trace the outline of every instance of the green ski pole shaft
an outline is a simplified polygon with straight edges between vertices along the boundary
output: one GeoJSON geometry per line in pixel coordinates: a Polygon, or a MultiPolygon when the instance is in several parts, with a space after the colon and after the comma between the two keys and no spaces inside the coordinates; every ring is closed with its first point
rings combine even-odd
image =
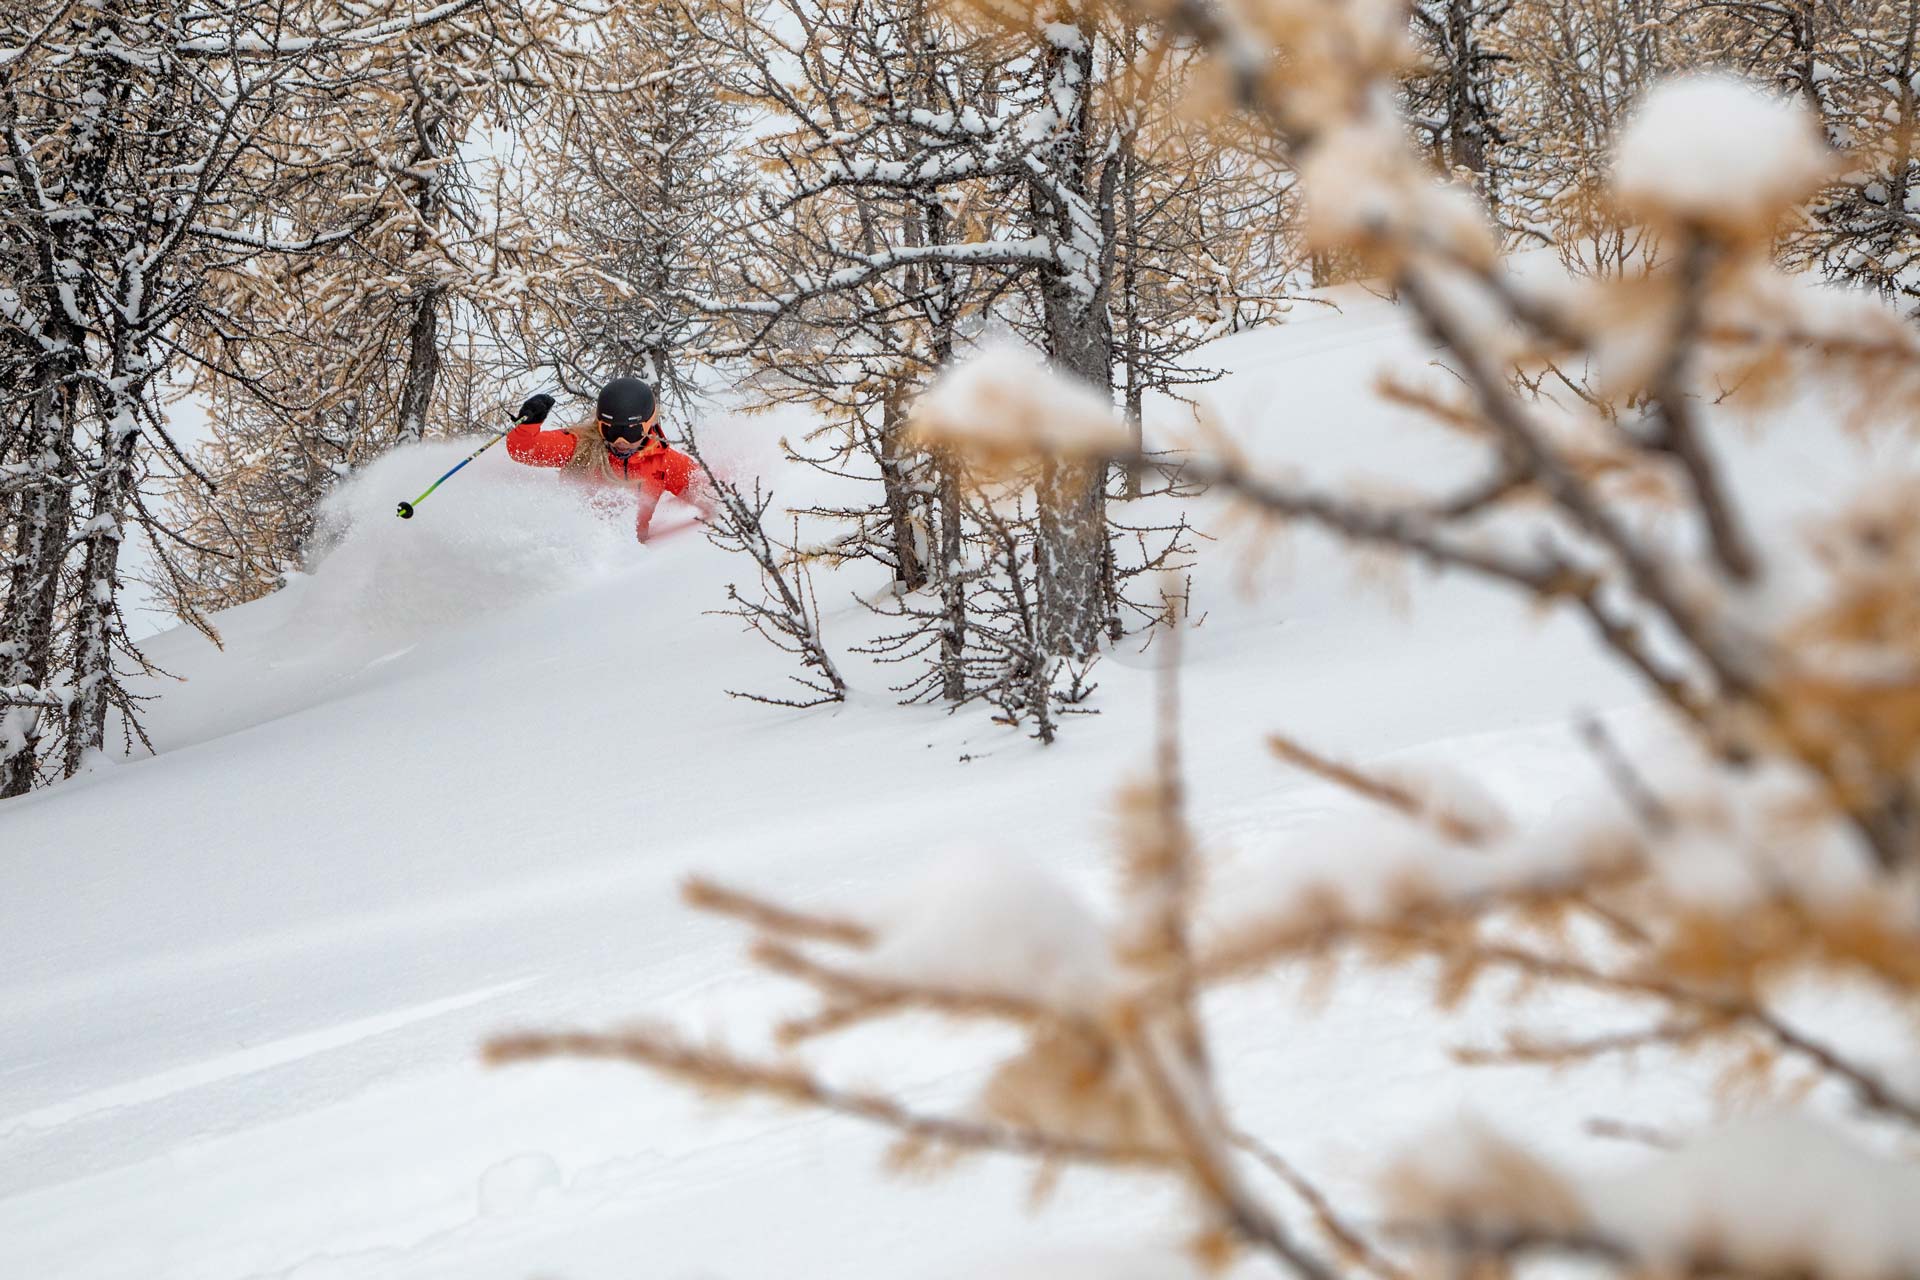
{"type": "Polygon", "coordinates": [[[444,482],[487,450],[504,438],[510,432],[504,432],[489,440],[440,477],[412,502],[400,501],[397,506],[397,515],[402,519],[411,519],[416,506],[423,501],[444,482]]]}

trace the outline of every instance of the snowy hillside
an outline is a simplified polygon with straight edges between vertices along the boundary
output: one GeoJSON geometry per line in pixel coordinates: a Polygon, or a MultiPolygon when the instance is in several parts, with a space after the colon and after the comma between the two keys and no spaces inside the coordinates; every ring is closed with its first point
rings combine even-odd
{"type": "MultiPolygon", "coordinates": [[[[681,907],[675,884],[696,868],[807,900],[837,901],[912,878],[942,857],[1024,856],[1104,894],[1111,790],[1148,757],[1155,655],[1124,650],[1099,666],[1098,717],[1074,720],[1052,749],[965,712],[893,706],[886,672],[851,666],[858,695],[844,708],[796,713],[727,697],[726,689],[777,689],[781,656],[709,611],[748,569],[689,532],[640,547],[556,482],[491,452],[403,526],[390,510],[466,450],[439,444],[394,454],[358,478],[344,500],[341,543],[309,578],[219,619],[225,650],[183,630],[153,642],[151,656],[182,682],[156,681],[150,728],[160,752],[0,805],[0,1276],[164,1280],[574,1277],[1010,1276],[1006,1261],[1115,1245],[1115,1227],[1175,1250],[1173,1206],[1139,1186],[1077,1175],[1035,1216],[1018,1168],[988,1160],[931,1183],[886,1181],[873,1133],[765,1107],[718,1108],[628,1069],[580,1064],[484,1070],[476,1046],[495,1030],[665,1018],[704,1033],[771,998],[747,983],[730,935],[681,907]]],[[[1229,861],[1346,800],[1279,767],[1260,747],[1269,727],[1362,760],[1408,753],[1477,771],[1517,806],[1544,809],[1592,774],[1571,727],[1583,710],[1636,718],[1637,694],[1567,619],[1546,620],[1489,587],[1415,576],[1356,592],[1356,564],[1308,534],[1278,541],[1205,503],[1194,514],[1208,533],[1185,658],[1185,731],[1196,817],[1210,846],[1229,861]]],[[[1228,1085],[1291,1158],[1349,1196],[1362,1197],[1381,1155],[1374,1140],[1469,1107],[1559,1147],[1582,1143],[1587,1119],[1625,1111],[1653,1123],[1697,1104],[1678,1074],[1457,1073],[1436,1046],[1423,988],[1359,978],[1323,1007],[1299,989],[1251,989],[1218,1006],[1228,1085]]],[[[1204,394],[1225,426],[1270,463],[1386,487],[1418,484],[1453,464],[1447,441],[1415,440],[1371,393],[1383,364],[1422,377],[1427,355],[1392,305],[1352,289],[1277,329],[1225,339],[1204,354],[1231,374],[1204,394]]],[[[1779,513],[1801,508],[1842,458],[1822,439],[1772,438],[1735,469],[1779,513]]],[[[814,482],[766,466],[778,420],[708,424],[709,449],[738,472],[763,467],[784,499],[814,482]]],[[[827,638],[841,647],[871,623],[850,594],[873,583],[823,578],[827,638]]],[[[890,1061],[930,1101],[953,1096],[950,1055],[890,1061]]],[[[1489,1040],[1505,1012],[1495,1000],[1469,1008],[1444,1043],[1489,1040]]],[[[843,1054],[908,1053],[894,1041],[835,1046],[843,1054]]]]}

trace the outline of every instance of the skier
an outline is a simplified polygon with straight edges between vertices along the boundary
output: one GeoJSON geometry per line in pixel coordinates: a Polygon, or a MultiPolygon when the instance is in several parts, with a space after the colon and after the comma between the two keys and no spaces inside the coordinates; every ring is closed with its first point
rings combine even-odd
{"type": "Polygon", "coordinates": [[[618,377],[599,392],[594,421],[554,432],[540,429],[555,402],[549,395],[534,395],[523,404],[505,441],[510,458],[527,465],[577,470],[601,485],[627,487],[637,494],[636,536],[646,542],[652,517],[662,493],[670,493],[699,508],[702,519],[710,519],[714,508],[701,491],[693,459],[667,445],[659,427],[659,401],[651,385],[634,377],[618,377]]]}

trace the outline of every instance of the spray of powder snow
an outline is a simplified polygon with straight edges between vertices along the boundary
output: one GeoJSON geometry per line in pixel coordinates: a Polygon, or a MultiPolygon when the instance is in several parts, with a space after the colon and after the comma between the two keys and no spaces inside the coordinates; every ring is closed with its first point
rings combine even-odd
{"type": "Polygon", "coordinates": [[[643,553],[634,539],[632,496],[622,491],[596,491],[556,472],[517,466],[496,446],[434,492],[409,521],[396,518],[397,501],[410,500],[473,449],[471,441],[426,443],[394,449],[343,485],[324,504],[307,582],[289,626],[318,635],[371,634],[392,637],[488,616],[530,599],[599,578],[643,553]]]}

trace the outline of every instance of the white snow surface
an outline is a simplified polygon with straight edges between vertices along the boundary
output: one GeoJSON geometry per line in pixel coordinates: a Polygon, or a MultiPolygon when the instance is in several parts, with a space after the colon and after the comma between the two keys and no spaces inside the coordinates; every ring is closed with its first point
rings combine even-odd
{"type": "MultiPolygon", "coordinates": [[[[952,914],[907,921],[877,961],[946,966],[971,945],[981,984],[1049,964],[1068,994],[1101,981],[1090,920],[1112,911],[1112,791],[1149,762],[1158,651],[1123,645],[1098,667],[1100,716],[1074,719],[1050,749],[979,715],[893,705],[894,670],[847,662],[857,692],[845,707],[799,712],[728,698],[727,688],[779,691],[783,657],[712,611],[747,568],[689,531],[637,546],[562,480],[486,453],[401,523],[391,515],[464,450],[442,445],[401,451],[348,483],[332,552],[277,595],[219,616],[224,650],[185,630],[158,637],[149,729],[159,750],[0,807],[0,1276],[96,1280],[413,1280],[1171,1275],[1183,1235],[1180,1197],[1145,1181],[1073,1173],[1037,1214],[1018,1163],[981,1159],[933,1182],[892,1182],[877,1169],[886,1139],[856,1125],[756,1104],[719,1108],[629,1068],[584,1062],[485,1070],[476,1048],[493,1031],[660,1020],[745,1047],[801,993],[751,976],[736,928],[685,911],[675,886],[691,870],[807,903],[877,905],[933,877],[952,914]],[[1055,922],[1053,946],[1011,954],[998,940],[1014,915],[1055,922]],[[973,849],[1001,874],[940,890],[973,849]]],[[[1209,501],[1192,509],[1208,532],[1182,664],[1185,743],[1194,822],[1223,888],[1235,873],[1293,881],[1314,846],[1290,840],[1354,809],[1351,798],[1275,765],[1261,747],[1273,727],[1340,757],[1403,771],[1468,773],[1503,812],[1532,820],[1596,783],[1572,726],[1576,711],[1640,718],[1638,690],[1594,655],[1582,628],[1467,580],[1410,575],[1357,591],[1355,562],[1314,534],[1273,538],[1209,501]]],[[[1684,1131],[1706,1118],[1697,1080],[1710,1066],[1642,1057],[1640,1074],[1455,1068],[1448,1046],[1494,1041],[1514,1011],[1489,994],[1442,1023],[1421,975],[1350,974],[1326,1000],[1305,973],[1232,990],[1208,1005],[1224,1082],[1238,1115],[1344,1202],[1366,1204],[1374,1175],[1408,1133],[1463,1109],[1520,1127],[1554,1155],[1593,1155],[1583,1122],[1608,1112],[1684,1131]]],[[[1403,492],[1463,478],[1467,449],[1371,395],[1382,369],[1423,376],[1430,354],[1392,304],[1350,288],[1286,326],[1215,342],[1201,358],[1229,375],[1203,392],[1212,417],[1257,460],[1305,478],[1403,492]]],[[[999,1038],[913,1023],[817,1045],[821,1071],[851,1083],[889,1082],[920,1107],[961,1106],[999,1038]]],[[[1786,521],[1798,519],[1863,461],[1829,434],[1725,435],[1734,481],[1786,521]]],[[[737,472],[762,471],[784,502],[821,499],[823,480],[769,464],[773,440],[808,423],[782,415],[703,423],[703,447],[737,472]]],[[[823,631],[839,650],[873,623],[850,595],[879,583],[822,578],[823,631]]],[[[1591,1025],[1587,1005],[1535,996],[1534,1023],[1591,1025]]]]}

